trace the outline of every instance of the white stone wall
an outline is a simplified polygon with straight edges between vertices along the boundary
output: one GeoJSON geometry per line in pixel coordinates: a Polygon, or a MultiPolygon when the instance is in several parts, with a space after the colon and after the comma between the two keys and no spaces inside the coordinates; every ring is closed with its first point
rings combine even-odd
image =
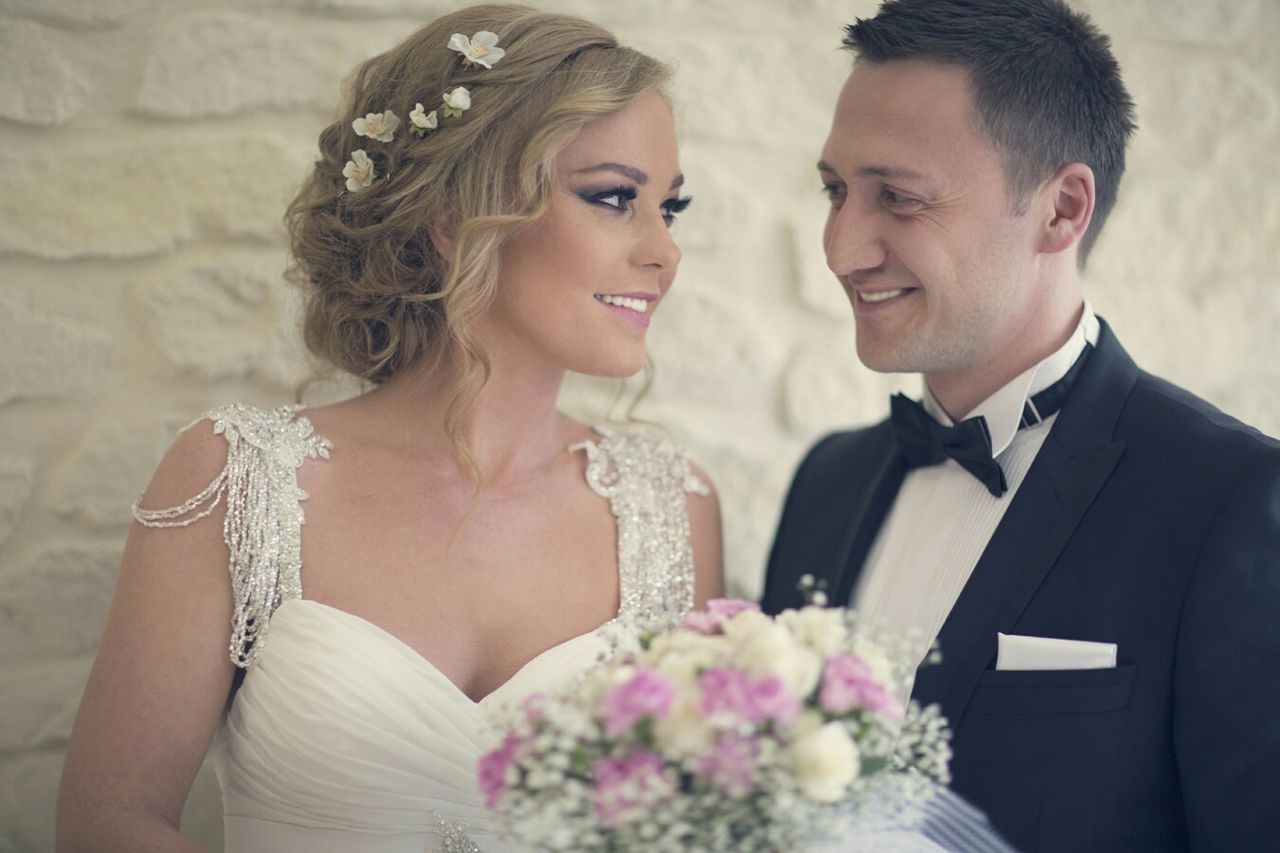
{"type": "MultiPolygon", "coordinates": [[[[405,0],[0,0],[0,852],[51,848],[54,793],[69,729],[109,602],[130,505],[176,428],[210,405],[237,399],[269,406],[288,401],[305,369],[293,329],[294,308],[278,277],[285,261],[279,215],[308,163],[343,74],[358,60],[391,44],[446,6],[405,0]]],[[[686,256],[676,288],[651,331],[659,377],[640,414],[668,425],[710,471],[722,492],[732,590],[754,595],[782,494],[802,449],[829,428],[878,420],[897,381],[869,373],[856,361],[848,307],[823,262],[819,236],[825,208],[813,167],[849,60],[836,50],[840,25],[874,10],[874,0],[652,0],[550,0],[542,6],[582,14],[614,28],[626,41],[677,61],[683,167],[697,201],[677,231],[686,256]]],[[[1280,197],[1275,176],[1280,140],[1280,5],[1277,0],[1091,0],[1079,3],[1112,35],[1142,120],[1119,204],[1090,264],[1089,295],[1139,361],[1275,435],[1280,429],[1280,197]]],[[[188,805],[187,830],[216,850],[221,845],[216,787],[204,772],[188,805]]],[[[566,388],[566,405],[588,417],[601,417],[610,388],[577,379],[566,388]]]]}

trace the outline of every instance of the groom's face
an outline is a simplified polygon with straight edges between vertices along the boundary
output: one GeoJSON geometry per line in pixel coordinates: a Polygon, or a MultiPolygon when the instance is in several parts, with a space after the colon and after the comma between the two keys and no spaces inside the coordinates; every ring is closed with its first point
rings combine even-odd
{"type": "Polygon", "coordinates": [[[952,66],[913,60],[881,63],[859,62],[843,88],[818,169],[831,202],[824,240],[828,264],[842,284],[854,309],[859,357],[868,367],[879,371],[922,372],[929,376],[962,376],[994,366],[1013,345],[1034,306],[1026,285],[1036,257],[1029,217],[1014,215],[999,153],[978,128],[968,72],[952,66]]]}

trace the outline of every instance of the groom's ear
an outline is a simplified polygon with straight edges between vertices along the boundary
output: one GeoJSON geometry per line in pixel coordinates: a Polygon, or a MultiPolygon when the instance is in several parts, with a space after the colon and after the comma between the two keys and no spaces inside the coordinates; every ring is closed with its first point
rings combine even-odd
{"type": "Polygon", "coordinates": [[[1095,183],[1092,168],[1076,161],[1063,166],[1043,185],[1036,206],[1040,227],[1038,250],[1050,255],[1063,252],[1078,244],[1085,234],[1091,221],[1095,202],[1095,183]]]}

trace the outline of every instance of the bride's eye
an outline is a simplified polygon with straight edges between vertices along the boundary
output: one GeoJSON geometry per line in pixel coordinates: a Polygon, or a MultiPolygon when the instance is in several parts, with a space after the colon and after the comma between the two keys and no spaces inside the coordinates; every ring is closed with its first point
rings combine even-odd
{"type": "Polygon", "coordinates": [[[692,196],[687,196],[665,201],[661,207],[663,219],[668,226],[673,225],[678,215],[687,209],[693,200],[692,196]]]}
{"type": "Polygon", "coordinates": [[[619,186],[595,192],[580,193],[580,197],[588,203],[622,212],[629,211],[631,204],[637,197],[638,190],[633,187],[623,187],[619,186]]]}

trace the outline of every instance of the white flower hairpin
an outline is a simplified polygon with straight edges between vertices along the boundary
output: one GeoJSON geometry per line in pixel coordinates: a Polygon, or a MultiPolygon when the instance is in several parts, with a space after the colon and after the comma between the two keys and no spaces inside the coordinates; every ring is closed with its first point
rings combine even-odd
{"type": "Polygon", "coordinates": [[[497,46],[498,37],[495,33],[488,31],[480,31],[470,38],[461,33],[454,33],[448,43],[449,49],[459,52],[464,58],[464,65],[470,66],[479,65],[490,68],[504,57],[505,51],[497,46]]]}
{"type": "Polygon", "coordinates": [[[395,130],[400,126],[400,120],[393,111],[388,109],[382,113],[368,113],[365,117],[356,119],[351,123],[356,135],[365,136],[385,143],[393,140],[395,130]]]}
{"type": "Polygon", "coordinates": [[[345,165],[342,173],[346,179],[346,186],[349,191],[356,191],[370,186],[376,175],[374,165],[363,149],[358,149],[352,152],[352,157],[345,165]]]}
{"type": "Polygon", "coordinates": [[[446,118],[457,116],[461,116],[463,112],[471,107],[471,99],[469,90],[461,85],[443,94],[443,104],[441,110],[446,118]]]}
{"type": "Polygon", "coordinates": [[[413,135],[420,137],[425,137],[429,131],[436,129],[438,125],[437,111],[433,110],[429,113],[425,113],[422,103],[417,103],[414,110],[409,115],[410,127],[409,132],[413,135]]]}

